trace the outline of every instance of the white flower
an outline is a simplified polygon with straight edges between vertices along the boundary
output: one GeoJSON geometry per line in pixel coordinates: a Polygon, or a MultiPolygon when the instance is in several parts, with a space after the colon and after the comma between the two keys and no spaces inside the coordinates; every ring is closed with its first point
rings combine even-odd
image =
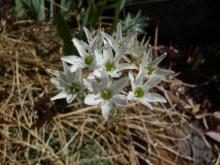
{"type": "Polygon", "coordinates": [[[149,44],[150,38],[145,42],[144,43],[145,39],[144,37],[140,43],[137,39],[137,35],[135,36],[133,36],[131,40],[132,40],[133,43],[131,48],[128,50],[128,54],[132,54],[130,55],[135,59],[139,59],[137,58],[143,57],[144,53],[145,54],[149,44]]]}
{"type": "Polygon", "coordinates": [[[147,74],[147,77],[152,77],[150,76],[156,75],[165,77],[166,76],[175,73],[171,70],[163,69],[159,67],[158,66],[159,63],[165,58],[167,54],[165,53],[164,53],[158,57],[153,60],[152,57],[152,47],[149,47],[148,51],[144,53],[143,61],[142,64],[143,65],[145,69],[145,73],[147,74]]]}
{"type": "Polygon", "coordinates": [[[129,74],[129,78],[131,83],[132,89],[133,90],[128,93],[128,100],[132,100],[141,102],[143,104],[149,108],[151,110],[153,109],[152,105],[149,103],[154,102],[161,102],[165,103],[166,101],[161,95],[153,92],[149,92],[149,90],[159,84],[163,78],[163,77],[155,75],[150,77],[146,83],[144,83],[144,68],[141,66],[138,74],[134,80],[134,76],[130,73],[129,74]]]}
{"type": "Polygon", "coordinates": [[[93,93],[94,94],[88,94],[85,98],[84,102],[88,105],[101,105],[101,108],[102,114],[105,120],[107,120],[110,112],[114,110],[116,107],[116,105],[120,105],[123,106],[127,105],[128,101],[127,102],[127,97],[121,94],[119,94],[127,84],[128,82],[128,78],[122,78],[118,80],[113,83],[109,80],[108,76],[104,73],[103,72],[104,75],[100,77],[100,82],[97,82],[97,81],[93,79],[88,79],[86,78],[82,81],[84,81],[84,85],[88,88],[89,91],[93,93]]]}
{"type": "Polygon", "coordinates": [[[71,103],[76,97],[79,93],[81,93],[84,88],[82,84],[82,79],[81,74],[82,76],[82,71],[78,69],[73,74],[70,70],[66,63],[63,62],[64,72],[62,71],[54,71],[53,74],[55,77],[51,79],[51,81],[56,87],[56,88],[60,90],[59,94],[51,98],[52,101],[57,99],[61,99],[66,98],[67,103],[71,103]]]}
{"type": "Polygon", "coordinates": [[[92,43],[95,38],[96,44],[96,48],[100,50],[104,49],[103,48],[104,40],[104,38],[102,34],[101,29],[98,29],[98,30],[94,37],[93,36],[90,32],[86,27],[84,27],[84,31],[88,42],[90,46],[91,43],[92,45],[92,43]]]}
{"type": "Polygon", "coordinates": [[[125,37],[123,37],[122,30],[122,28],[121,23],[118,23],[117,28],[115,40],[113,37],[106,33],[102,32],[103,34],[103,35],[110,45],[114,50],[116,53],[120,54],[124,54],[129,49],[132,45],[131,39],[131,35],[129,35],[125,37]]]}
{"type": "Polygon", "coordinates": [[[94,74],[101,71],[102,73],[103,71],[107,74],[113,77],[118,77],[122,74],[120,72],[123,70],[131,69],[135,69],[135,66],[133,64],[123,63],[119,63],[120,60],[122,56],[122,54],[116,53],[113,57],[113,53],[111,47],[108,46],[107,48],[102,51],[95,50],[95,54],[97,58],[97,65],[100,67],[94,71],[94,74]]]}
{"type": "Polygon", "coordinates": [[[94,54],[94,51],[96,47],[96,40],[97,38],[92,39],[88,44],[82,41],[79,41],[79,40],[75,38],[72,40],[79,53],[80,57],[79,57],[75,55],[62,57],[61,60],[67,63],[72,64],[71,69],[70,67],[71,72],[73,72],[79,68],[83,69],[84,68],[90,68],[92,70],[96,68],[96,64],[97,64],[96,58],[94,54]]]}

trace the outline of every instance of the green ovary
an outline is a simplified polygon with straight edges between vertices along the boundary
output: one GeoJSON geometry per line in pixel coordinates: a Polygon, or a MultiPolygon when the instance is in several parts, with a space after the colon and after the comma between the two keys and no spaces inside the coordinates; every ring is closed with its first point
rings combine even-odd
{"type": "Polygon", "coordinates": [[[108,89],[104,89],[103,91],[102,89],[101,96],[104,100],[108,100],[112,98],[112,92],[109,90],[108,89]]]}
{"type": "Polygon", "coordinates": [[[115,68],[115,67],[114,63],[108,62],[105,64],[106,70],[107,71],[109,72],[114,70],[115,68]]]}
{"type": "Polygon", "coordinates": [[[81,88],[80,84],[76,83],[71,83],[68,87],[69,91],[73,93],[77,93],[80,92],[80,88],[81,88]]]}
{"type": "Polygon", "coordinates": [[[89,55],[85,57],[84,60],[85,64],[90,65],[92,64],[93,60],[93,56],[91,55],[89,55]]]}
{"type": "Polygon", "coordinates": [[[120,48],[124,46],[126,44],[124,42],[120,41],[119,41],[117,45],[118,48],[120,48]]]}
{"type": "Polygon", "coordinates": [[[137,87],[136,89],[135,87],[134,93],[135,97],[139,97],[140,98],[144,96],[144,91],[141,87],[137,87]]]}
{"type": "Polygon", "coordinates": [[[148,65],[146,66],[145,67],[146,71],[147,70],[148,75],[151,75],[155,70],[156,69],[152,66],[148,65]]]}

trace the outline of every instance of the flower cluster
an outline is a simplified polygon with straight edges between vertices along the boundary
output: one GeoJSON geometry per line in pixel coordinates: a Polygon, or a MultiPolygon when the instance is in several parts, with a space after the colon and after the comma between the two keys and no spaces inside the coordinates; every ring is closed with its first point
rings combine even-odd
{"type": "Polygon", "coordinates": [[[157,85],[168,75],[173,73],[173,71],[160,68],[158,65],[165,57],[166,53],[156,58],[152,58],[152,49],[149,45],[149,40],[145,43],[137,40],[136,34],[130,34],[126,36],[123,36],[120,22],[117,26],[116,36],[112,36],[100,30],[94,35],[85,27],[84,30],[87,38],[87,42],[80,41],[75,37],[72,41],[78,51],[79,55],[64,56],[61,59],[63,63],[64,71],[54,71],[52,72],[54,76],[51,81],[60,92],[50,100],[62,99],[66,98],[67,103],[71,103],[78,95],[85,94],[84,103],[87,105],[100,105],[102,114],[105,120],[107,120],[110,112],[115,110],[119,106],[126,106],[128,102],[139,101],[151,110],[153,109],[151,102],[166,102],[166,100],[159,94],[150,91],[150,89],[157,85]],[[134,64],[127,63],[122,57],[128,55],[128,54],[142,59],[142,63],[139,64],[139,68],[134,64]],[[88,74],[83,74],[85,70],[90,73],[88,74]],[[128,88],[130,84],[132,88],[128,88]],[[128,89],[125,91],[125,86],[128,89]]]}

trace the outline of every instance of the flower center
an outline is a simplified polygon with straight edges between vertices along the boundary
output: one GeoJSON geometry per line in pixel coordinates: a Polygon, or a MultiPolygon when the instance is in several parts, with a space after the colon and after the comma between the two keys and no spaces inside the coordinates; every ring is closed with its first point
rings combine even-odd
{"type": "Polygon", "coordinates": [[[110,72],[108,71],[112,71],[116,68],[115,67],[114,63],[110,62],[108,62],[105,64],[106,70],[106,71],[110,72]]]}
{"type": "Polygon", "coordinates": [[[125,44],[124,42],[120,41],[118,41],[117,46],[119,48],[123,47],[125,44]]]}
{"type": "Polygon", "coordinates": [[[112,98],[112,94],[113,95],[111,91],[107,89],[104,89],[103,91],[102,89],[101,96],[104,100],[108,100],[112,98]]]}
{"type": "Polygon", "coordinates": [[[155,68],[153,66],[149,65],[145,66],[146,71],[147,69],[147,74],[150,75],[155,71],[155,68]]]}
{"type": "Polygon", "coordinates": [[[93,60],[93,56],[91,55],[89,55],[85,57],[84,60],[85,64],[89,65],[92,64],[93,60]]]}
{"type": "Polygon", "coordinates": [[[73,93],[78,93],[79,92],[81,87],[80,84],[76,83],[72,82],[74,83],[71,83],[68,87],[69,91],[73,93]]]}
{"type": "Polygon", "coordinates": [[[144,90],[140,87],[136,87],[138,88],[135,88],[134,94],[135,96],[140,98],[144,96],[144,90]]]}

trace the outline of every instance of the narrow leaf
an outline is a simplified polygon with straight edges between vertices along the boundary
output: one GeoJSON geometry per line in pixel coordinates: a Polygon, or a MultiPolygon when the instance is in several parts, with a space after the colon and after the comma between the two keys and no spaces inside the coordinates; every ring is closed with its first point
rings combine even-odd
{"type": "Polygon", "coordinates": [[[74,48],[72,41],[71,41],[72,39],[70,31],[68,24],[60,10],[58,10],[55,14],[55,20],[57,27],[57,31],[59,36],[63,41],[64,46],[63,47],[63,51],[64,55],[70,55],[75,53],[77,51],[74,48]]]}

